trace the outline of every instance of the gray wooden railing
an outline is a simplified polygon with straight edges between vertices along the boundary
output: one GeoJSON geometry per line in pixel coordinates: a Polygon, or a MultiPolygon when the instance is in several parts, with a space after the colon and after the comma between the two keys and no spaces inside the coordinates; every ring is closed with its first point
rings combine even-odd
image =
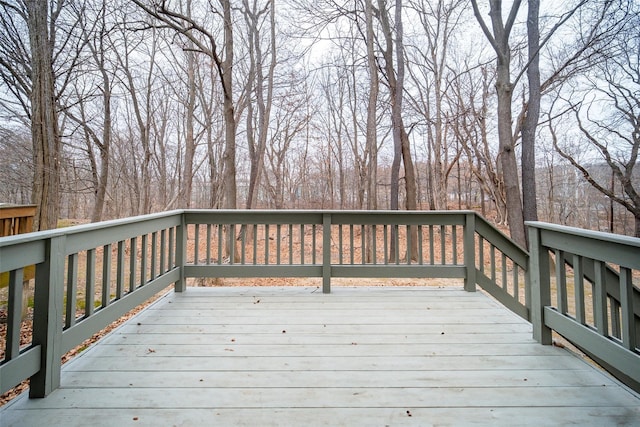
{"type": "Polygon", "coordinates": [[[640,239],[537,222],[528,222],[531,254],[531,290],[532,294],[531,319],[534,329],[534,337],[543,344],[551,344],[553,330],[559,333],[635,390],[640,390],[640,291],[636,285],[640,280],[640,239]]]}
{"type": "Polygon", "coordinates": [[[176,250],[176,242],[182,239],[181,212],[175,212],[27,234],[0,239],[0,272],[8,277],[7,332],[3,358],[0,365],[0,392],[4,392],[25,379],[30,377],[30,396],[43,397],[59,386],[61,356],[160,291],[181,278],[180,255],[176,250]],[[24,272],[35,266],[35,278],[33,282],[33,310],[32,343],[21,347],[20,343],[24,272]]]}
{"type": "Polygon", "coordinates": [[[30,379],[30,397],[43,397],[59,386],[62,355],[149,298],[171,285],[179,293],[186,289],[188,279],[231,277],[321,277],[323,292],[330,293],[332,277],[372,277],[461,278],[467,291],[474,291],[478,284],[524,318],[529,318],[529,294],[527,278],[528,254],[472,211],[429,212],[299,211],[225,211],[181,210],[163,213],[4,238],[0,238],[0,275],[6,278],[6,303],[0,302],[0,309],[5,307],[7,326],[4,354],[0,359],[0,394],[26,379],[30,379]],[[20,344],[21,326],[26,325],[21,316],[25,271],[32,271],[35,264],[35,277],[29,285],[34,294],[32,343],[20,344]]]}

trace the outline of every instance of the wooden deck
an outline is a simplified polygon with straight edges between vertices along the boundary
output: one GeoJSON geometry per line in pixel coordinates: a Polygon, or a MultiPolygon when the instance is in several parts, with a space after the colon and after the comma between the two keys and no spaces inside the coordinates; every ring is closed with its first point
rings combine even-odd
{"type": "Polygon", "coordinates": [[[482,293],[468,293],[453,287],[334,287],[328,296],[313,287],[264,288],[252,287],[190,288],[183,294],[170,293],[63,367],[61,387],[45,399],[30,400],[23,396],[1,409],[0,426],[54,426],[339,425],[584,425],[640,425],[640,397],[565,349],[540,345],[532,339],[530,325],[482,293]]]}

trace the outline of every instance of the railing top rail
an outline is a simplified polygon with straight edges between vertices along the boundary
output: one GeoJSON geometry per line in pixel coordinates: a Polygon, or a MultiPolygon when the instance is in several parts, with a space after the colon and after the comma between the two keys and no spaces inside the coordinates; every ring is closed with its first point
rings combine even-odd
{"type": "Polygon", "coordinates": [[[274,209],[188,209],[181,211],[173,211],[175,212],[198,213],[209,213],[232,214],[242,213],[269,214],[291,215],[302,214],[343,214],[347,215],[360,214],[374,215],[378,214],[383,215],[441,215],[446,214],[450,215],[455,214],[478,214],[472,210],[363,210],[339,210],[335,209],[331,210],[313,209],[282,209],[278,210],[274,209]]]}
{"type": "Polygon", "coordinates": [[[235,215],[234,219],[237,223],[237,215],[253,216],[257,215],[280,216],[313,215],[329,214],[334,215],[347,215],[402,216],[431,216],[477,214],[473,211],[412,211],[380,210],[376,211],[358,210],[234,210],[224,210],[190,209],[188,210],[176,210],[105,221],[97,223],[85,224],[56,229],[0,238],[0,247],[7,246],[66,235],[72,235],[137,223],[178,215],[185,213],[189,214],[224,215],[235,215]]]}
{"type": "Polygon", "coordinates": [[[36,211],[37,205],[22,205],[4,204],[0,204],[0,219],[22,218],[27,217],[34,216],[36,211]]]}
{"type": "Polygon", "coordinates": [[[594,240],[621,244],[640,248],[640,238],[604,232],[589,230],[573,227],[537,221],[530,221],[526,222],[527,226],[555,232],[559,232],[565,234],[582,237],[594,240]]]}
{"type": "Polygon", "coordinates": [[[0,237],[0,248],[13,245],[57,237],[65,235],[67,236],[90,232],[94,231],[120,227],[124,225],[128,225],[145,222],[151,220],[165,218],[182,214],[184,210],[175,210],[165,212],[143,215],[121,219],[110,220],[97,223],[85,224],[78,225],[50,230],[36,232],[4,237],[0,237]]]}
{"type": "Polygon", "coordinates": [[[528,227],[540,229],[543,237],[541,242],[544,246],[565,251],[601,261],[610,262],[633,269],[640,269],[640,257],[637,256],[640,249],[640,238],[619,235],[610,233],[578,229],[577,228],[539,222],[527,222],[528,227]]]}
{"type": "Polygon", "coordinates": [[[476,232],[477,232],[485,237],[488,237],[495,246],[504,252],[509,253],[516,251],[520,256],[519,260],[520,260],[519,264],[526,265],[528,255],[528,251],[517,243],[479,214],[476,213],[476,232]]]}
{"type": "Polygon", "coordinates": [[[368,224],[392,224],[397,222],[410,225],[419,224],[423,219],[434,224],[447,225],[464,224],[463,216],[476,213],[470,210],[432,211],[422,210],[418,211],[396,210],[283,210],[244,209],[234,210],[218,210],[190,209],[184,211],[188,222],[195,221],[201,221],[212,224],[216,223],[227,224],[235,223],[240,224],[244,221],[254,221],[257,216],[261,222],[280,223],[285,224],[293,220],[298,223],[311,223],[322,224],[323,215],[330,215],[332,224],[349,224],[353,223],[368,224]],[[362,216],[356,222],[352,218],[358,216],[362,216]],[[403,218],[398,221],[390,220],[393,218],[403,218]]]}

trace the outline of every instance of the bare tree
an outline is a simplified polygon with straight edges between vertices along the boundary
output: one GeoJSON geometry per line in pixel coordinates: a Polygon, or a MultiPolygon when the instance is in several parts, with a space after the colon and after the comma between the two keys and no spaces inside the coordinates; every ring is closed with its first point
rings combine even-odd
{"type": "Polygon", "coordinates": [[[597,2],[596,7],[600,12],[593,14],[593,18],[586,26],[585,37],[579,36],[571,54],[557,62],[554,71],[542,82],[540,72],[540,52],[543,46],[547,44],[556,32],[560,28],[575,14],[588,4],[589,0],[580,0],[569,6],[568,10],[563,14],[541,40],[539,19],[540,15],[540,0],[529,0],[527,14],[527,64],[514,80],[518,81],[526,69],[528,84],[528,94],[527,99],[522,108],[516,128],[516,134],[521,131],[522,139],[522,149],[521,158],[523,193],[523,217],[525,221],[534,221],[538,219],[536,180],[536,136],[540,112],[540,106],[542,95],[556,85],[561,84],[570,76],[578,72],[583,68],[592,66],[590,54],[603,38],[608,38],[609,30],[600,26],[604,18],[614,2],[608,0],[597,2]]]}
{"type": "MultiPolygon", "coordinates": [[[[61,143],[58,126],[58,111],[55,102],[56,93],[53,66],[53,40],[55,36],[49,33],[49,3],[33,0],[25,1],[27,16],[27,22],[30,38],[32,79],[31,94],[31,125],[34,148],[34,156],[35,174],[32,201],[39,206],[34,226],[40,230],[45,229],[56,228],[59,209],[59,195],[60,177],[59,173],[61,150],[61,143]]],[[[59,9],[53,11],[53,15],[59,14],[59,9]]],[[[58,2],[58,7],[62,7],[62,2],[58,2]]]]}
{"type": "Polygon", "coordinates": [[[535,173],[536,161],[535,149],[536,133],[540,112],[541,90],[539,59],[540,42],[539,17],[540,0],[528,0],[527,26],[528,56],[527,76],[528,80],[528,104],[522,130],[522,152],[521,156],[523,193],[523,220],[528,221],[538,221],[537,206],[536,175],[535,173]]]}
{"type": "Polygon", "coordinates": [[[66,1],[60,0],[47,2],[36,0],[4,1],[0,2],[0,78],[12,97],[2,101],[2,106],[13,111],[22,110],[23,116],[30,125],[33,148],[33,168],[34,174],[32,196],[32,203],[38,205],[34,227],[41,230],[57,227],[60,196],[60,162],[62,154],[62,146],[59,127],[59,108],[57,101],[67,82],[69,72],[76,64],[77,45],[74,41],[73,23],[64,21],[66,1]],[[60,44],[67,49],[63,52],[59,49],[60,44]],[[56,60],[68,62],[64,64],[56,64],[56,60]]]}
{"type": "Polygon", "coordinates": [[[140,166],[140,184],[138,188],[140,199],[136,213],[150,213],[152,209],[151,184],[151,165],[153,153],[151,132],[150,128],[153,114],[152,102],[156,64],[156,58],[158,51],[159,35],[157,31],[152,31],[149,38],[138,37],[136,41],[124,35],[125,27],[123,24],[122,29],[123,33],[121,49],[116,51],[117,58],[124,77],[124,84],[129,96],[128,108],[132,108],[133,121],[137,129],[132,134],[138,133],[135,138],[139,141],[143,151],[140,166]],[[148,48],[147,68],[143,80],[138,79],[136,73],[137,64],[132,63],[133,53],[144,42],[148,48]]]}
{"type": "Polygon", "coordinates": [[[415,57],[415,64],[409,68],[409,75],[419,89],[409,99],[413,108],[424,118],[428,139],[430,160],[428,164],[429,197],[431,209],[447,209],[447,189],[446,170],[451,166],[447,164],[447,126],[445,122],[446,108],[444,104],[447,91],[447,76],[451,67],[450,50],[454,48],[452,39],[458,28],[464,10],[465,0],[440,0],[436,1],[414,0],[409,3],[417,14],[426,40],[426,44],[420,44],[412,50],[415,57]]]}
{"type": "Polygon", "coordinates": [[[256,194],[261,178],[265,151],[267,143],[274,88],[274,75],[277,62],[276,53],[275,1],[267,1],[263,8],[259,8],[256,0],[250,5],[248,0],[243,0],[243,11],[247,27],[248,35],[250,67],[247,79],[247,93],[253,93],[256,98],[250,97],[247,107],[247,137],[251,166],[250,164],[249,186],[246,203],[247,208],[255,208],[257,199],[256,194]],[[266,61],[260,29],[263,21],[263,16],[268,16],[269,30],[268,61],[266,61]],[[264,62],[268,63],[265,77],[264,62]],[[257,117],[254,119],[255,113],[254,102],[257,109],[257,117]],[[256,125],[254,131],[254,120],[256,125]]]}
{"type": "Polygon", "coordinates": [[[580,143],[597,153],[599,161],[607,165],[611,172],[611,176],[619,183],[622,194],[617,193],[607,177],[600,177],[591,169],[597,165],[598,160],[592,160],[590,165],[580,161],[561,145],[556,134],[552,133],[554,145],[560,155],[570,162],[594,188],[629,211],[635,218],[635,236],[640,238],[640,175],[636,168],[640,144],[640,56],[640,36],[637,31],[639,25],[638,12],[631,8],[621,11],[625,25],[618,31],[615,43],[610,44],[607,51],[607,60],[600,63],[589,77],[591,92],[584,97],[582,102],[570,104],[582,136],[580,143]]]}
{"type": "Polygon", "coordinates": [[[211,208],[219,208],[223,206],[223,197],[224,177],[221,166],[224,150],[224,124],[221,107],[219,101],[221,97],[221,89],[217,81],[217,75],[215,62],[208,60],[198,68],[196,88],[199,106],[201,113],[196,118],[204,132],[203,138],[206,146],[206,154],[205,158],[208,175],[203,179],[208,187],[207,202],[200,205],[211,208]]]}
{"type": "MultiPolygon", "coordinates": [[[[157,20],[155,25],[169,29],[184,37],[192,43],[194,50],[205,55],[211,59],[215,65],[223,96],[223,110],[225,138],[225,148],[223,156],[224,175],[225,179],[224,194],[224,207],[237,208],[236,171],[236,121],[233,88],[233,76],[234,52],[232,9],[230,0],[219,0],[222,11],[212,11],[217,15],[222,15],[223,42],[219,43],[216,34],[206,28],[205,24],[170,8],[166,2],[149,4],[142,0],[133,0],[134,3],[148,14],[157,20]]],[[[213,8],[213,3],[208,4],[213,8]]]]}
{"type": "Polygon", "coordinates": [[[115,48],[112,38],[111,30],[113,23],[107,20],[107,7],[105,1],[97,2],[94,8],[90,8],[85,4],[79,6],[76,11],[82,39],[89,52],[89,58],[82,67],[77,69],[75,84],[75,101],[67,100],[72,105],[63,110],[66,117],[77,124],[81,129],[91,170],[91,184],[93,188],[94,200],[91,216],[91,221],[96,222],[102,219],[110,170],[112,129],[112,90],[115,68],[107,56],[109,51],[115,48]],[[79,83],[92,74],[96,74],[95,79],[90,78],[88,93],[79,88],[79,83]],[[99,98],[96,109],[99,113],[91,114],[87,111],[94,98],[99,98]],[[77,111],[73,106],[77,105],[77,111]]]}
{"type": "MultiPolygon", "coordinates": [[[[417,209],[417,189],[415,173],[408,135],[402,118],[403,110],[405,67],[402,14],[402,0],[396,0],[394,8],[394,19],[395,39],[393,35],[393,31],[385,0],[378,0],[378,12],[385,42],[383,53],[387,83],[389,87],[391,102],[391,112],[392,130],[394,145],[394,155],[391,173],[391,209],[399,209],[399,176],[400,162],[402,161],[404,167],[406,198],[406,209],[411,210],[417,209]]],[[[412,244],[416,246],[411,248],[412,257],[417,255],[417,238],[412,238],[412,244]]],[[[392,244],[390,248],[390,257],[394,258],[398,249],[392,244]]],[[[397,232],[395,226],[392,232],[397,232]]],[[[392,238],[392,243],[396,239],[392,238]]]]}
{"type": "Polygon", "coordinates": [[[496,53],[497,59],[497,72],[496,89],[498,96],[498,130],[500,149],[500,158],[507,202],[508,220],[512,238],[522,245],[526,245],[526,236],[524,232],[524,219],[537,219],[535,180],[536,157],[535,152],[535,139],[539,113],[540,98],[545,93],[579,71],[592,66],[592,54],[599,44],[612,34],[609,26],[600,27],[616,0],[605,0],[601,2],[591,2],[587,0],[581,0],[569,5],[541,39],[538,20],[539,14],[539,0],[529,1],[527,18],[528,52],[527,62],[512,81],[510,73],[511,57],[511,49],[509,39],[521,2],[517,0],[512,3],[506,23],[502,20],[502,0],[489,0],[492,31],[481,16],[476,0],[471,0],[475,15],[485,35],[496,53]],[[541,50],[570,19],[590,3],[594,4],[595,12],[590,14],[591,22],[580,21],[583,26],[576,31],[577,42],[569,45],[572,51],[562,59],[555,58],[552,71],[544,81],[540,83],[539,58],[541,50]],[[529,87],[528,99],[524,103],[513,133],[511,127],[512,112],[511,107],[514,87],[526,71],[529,87]],[[527,188],[522,200],[520,196],[517,163],[515,159],[515,146],[519,133],[522,132],[522,173],[523,185],[527,188]]]}
{"type": "Polygon", "coordinates": [[[321,64],[320,90],[326,99],[327,114],[320,117],[321,126],[329,141],[326,148],[333,155],[325,161],[327,170],[333,172],[326,177],[330,184],[327,189],[337,195],[330,200],[343,208],[349,206],[377,209],[377,201],[378,127],[378,99],[380,90],[379,77],[380,73],[376,48],[378,43],[374,18],[380,18],[379,10],[371,0],[361,0],[353,1],[323,0],[315,3],[293,1],[304,15],[314,17],[305,22],[305,31],[332,33],[329,39],[338,52],[330,51],[326,53],[321,64]]]}
{"type": "Polygon", "coordinates": [[[390,91],[392,128],[394,145],[394,154],[392,167],[391,188],[391,210],[399,209],[399,174],[401,162],[403,162],[405,171],[406,201],[407,209],[415,209],[417,205],[415,185],[415,174],[410,153],[410,147],[407,134],[402,117],[404,80],[405,75],[404,70],[405,65],[402,20],[402,0],[396,0],[394,10],[395,23],[392,28],[387,5],[385,0],[378,0],[378,15],[382,28],[385,45],[383,49],[384,64],[387,82],[390,91]],[[395,39],[392,33],[395,28],[395,39]]]}
{"type": "Polygon", "coordinates": [[[505,23],[503,19],[502,0],[490,0],[490,14],[492,30],[490,30],[481,14],[477,4],[477,0],[471,0],[475,15],[486,37],[489,41],[496,54],[496,87],[498,102],[498,122],[499,152],[505,191],[508,220],[511,238],[522,246],[526,246],[526,241],[518,169],[515,150],[515,142],[512,135],[512,111],[511,106],[514,86],[511,80],[511,48],[509,42],[510,35],[522,0],[514,0],[505,23]]]}
{"type": "Polygon", "coordinates": [[[483,215],[495,210],[496,215],[495,222],[502,224],[506,223],[506,207],[505,203],[502,178],[498,168],[500,164],[496,157],[497,155],[489,140],[489,135],[491,130],[489,126],[490,86],[493,80],[487,65],[481,65],[477,69],[469,70],[457,76],[449,85],[450,89],[447,93],[448,102],[455,107],[455,119],[450,121],[450,125],[454,134],[466,156],[469,167],[479,186],[481,211],[483,215]],[[493,208],[489,209],[486,205],[486,200],[492,200],[493,208]]]}
{"type": "MultiPolygon", "coordinates": [[[[174,119],[179,116],[178,105],[171,96],[171,90],[168,88],[178,84],[173,79],[165,80],[166,76],[158,75],[153,92],[152,105],[154,113],[149,124],[151,147],[151,180],[149,194],[155,194],[152,210],[166,210],[175,204],[184,194],[184,178],[180,176],[187,168],[185,164],[188,157],[185,141],[185,153],[183,156],[181,150],[182,144],[172,144],[173,135],[177,135],[179,143],[182,136],[179,126],[181,122],[174,119]]],[[[188,115],[184,113],[185,128],[189,121],[188,115]]],[[[188,138],[188,130],[185,130],[184,141],[188,138]]],[[[191,149],[195,150],[195,136],[191,149]]],[[[192,100],[186,99],[187,104],[192,100]]],[[[193,170],[193,166],[189,169],[193,170]]]]}
{"type": "Polygon", "coordinates": [[[27,204],[31,202],[31,196],[33,175],[31,171],[32,147],[28,132],[23,132],[0,127],[0,150],[3,154],[0,158],[0,170],[2,170],[2,174],[0,174],[0,200],[11,203],[20,204],[27,204]]]}
{"type": "Polygon", "coordinates": [[[302,133],[308,124],[309,119],[306,108],[308,101],[306,91],[299,92],[299,87],[304,84],[293,77],[286,91],[281,94],[281,98],[278,102],[279,106],[274,115],[275,122],[272,131],[271,142],[266,149],[266,157],[268,164],[268,168],[265,172],[265,185],[275,209],[282,209],[286,207],[288,200],[284,197],[290,194],[290,188],[288,184],[294,175],[290,156],[293,143],[302,133]]]}
{"type": "Polygon", "coordinates": [[[327,159],[327,164],[329,175],[331,198],[332,206],[338,198],[337,204],[340,209],[345,208],[346,198],[346,160],[348,132],[345,114],[348,110],[348,97],[350,93],[348,87],[351,82],[347,69],[338,69],[335,75],[327,71],[322,77],[320,84],[325,101],[325,113],[321,118],[327,134],[327,147],[325,148],[330,155],[327,159]]]}
{"type": "MultiPolygon", "coordinates": [[[[192,191],[194,160],[196,148],[195,125],[196,91],[196,56],[194,49],[193,42],[187,38],[185,50],[187,73],[187,95],[185,103],[185,149],[182,180],[183,180],[182,187],[180,193],[180,205],[186,208],[190,208],[192,191]]],[[[192,20],[192,0],[187,0],[185,6],[185,13],[188,18],[192,20]]]]}
{"type": "MultiPolygon", "coordinates": [[[[379,91],[379,78],[374,47],[375,37],[373,25],[373,7],[372,0],[365,0],[365,30],[367,61],[367,65],[369,76],[369,88],[367,102],[366,137],[366,156],[368,161],[367,178],[368,187],[367,192],[367,208],[371,210],[377,209],[377,171],[378,163],[377,106],[379,91]]],[[[374,254],[369,254],[370,259],[374,254]]]]}

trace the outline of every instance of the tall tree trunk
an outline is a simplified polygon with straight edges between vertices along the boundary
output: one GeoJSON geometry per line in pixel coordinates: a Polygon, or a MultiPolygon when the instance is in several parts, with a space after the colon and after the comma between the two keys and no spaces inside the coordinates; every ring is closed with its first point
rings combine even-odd
{"type": "Polygon", "coordinates": [[[246,209],[256,208],[258,188],[264,165],[264,158],[269,128],[269,122],[273,97],[273,87],[276,58],[275,11],[275,1],[270,1],[269,13],[270,33],[270,61],[266,78],[267,86],[267,92],[265,100],[264,85],[265,80],[262,57],[262,47],[259,27],[259,15],[263,12],[250,8],[248,1],[244,0],[245,16],[248,27],[250,66],[248,81],[248,92],[255,90],[256,102],[258,111],[257,122],[257,144],[255,133],[253,129],[253,103],[249,102],[247,117],[247,130],[251,165],[250,170],[249,185],[246,203],[246,209]]]}
{"type": "Polygon", "coordinates": [[[98,65],[102,79],[102,89],[101,87],[104,115],[102,126],[102,142],[96,141],[98,146],[100,157],[100,170],[95,191],[95,201],[91,217],[91,222],[98,222],[102,220],[107,188],[110,172],[111,147],[112,131],[112,112],[111,105],[112,89],[111,78],[106,68],[105,56],[107,51],[105,44],[108,35],[105,20],[106,4],[103,4],[100,13],[101,27],[99,35],[98,46],[88,43],[90,49],[95,60],[98,65]]]}
{"type": "Polygon", "coordinates": [[[195,54],[191,51],[186,52],[187,60],[187,95],[185,117],[185,144],[182,185],[180,200],[180,208],[190,208],[193,183],[193,168],[196,144],[194,127],[195,117],[194,117],[196,97],[195,81],[194,77],[195,73],[195,54]]]}
{"type": "Polygon", "coordinates": [[[49,2],[38,0],[25,0],[28,16],[27,21],[31,54],[32,83],[31,104],[31,129],[33,145],[34,167],[34,177],[32,197],[32,203],[37,204],[37,210],[33,228],[40,230],[56,228],[59,214],[60,184],[60,167],[61,145],[58,126],[58,116],[55,96],[55,80],[53,70],[53,43],[50,38],[48,12],[49,2]]]}
{"type": "Polygon", "coordinates": [[[225,42],[224,40],[225,57],[222,63],[222,72],[223,100],[225,132],[225,149],[223,157],[225,184],[224,195],[225,193],[224,208],[233,209],[237,208],[236,173],[236,149],[235,136],[236,130],[235,109],[233,95],[233,86],[232,73],[234,56],[233,45],[233,26],[230,0],[221,0],[223,8],[225,42]]]}
{"type": "MultiPolygon", "coordinates": [[[[195,124],[196,90],[196,81],[195,77],[196,69],[196,58],[193,43],[187,39],[188,48],[185,53],[187,64],[187,95],[185,117],[185,144],[182,186],[179,199],[181,208],[191,208],[191,201],[193,178],[193,167],[196,145],[194,128],[195,124]]],[[[186,14],[190,19],[192,15],[192,0],[187,0],[186,5],[186,14]]]]}
{"type": "MultiPolygon", "coordinates": [[[[404,163],[405,175],[406,209],[417,209],[417,190],[414,166],[411,157],[409,141],[402,118],[403,85],[404,81],[404,57],[402,11],[402,0],[395,0],[395,28],[396,32],[395,47],[396,67],[394,67],[394,56],[393,52],[394,46],[393,33],[391,27],[384,0],[378,0],[380,19],[385,37],[386,46],[384,51],[385,67],[390,90],[391,102],[391,117],[394,146],[394,155],[391,174],[391,209],[395,210],[399,209],[399,179],[400,161],[404,163]]],[[[394,259],[397,255],[397,249],[395,244],[397,228],[392,226],[392,235],[390,249],[390,258],[394,259]]],[[[417,244],[416,239],[412,239],[412,242],[417,244]]],[[[412,254],[417,253],[412,250],[412,254]]]]}
{"type": "Polygon", "coordinates": [[[509,42],[509,37],[520,6],[521,0],[514,0],[506,24],[502,18],[502,0],[490,0],[490,15],[493,31],[489,30],[481,15],[477,5],[477,0],[472,0],[474,13],[485,35],[496,53],[497,61],[496,89],[498,98],[498,123],[499,155],[503,178],[507,213],[511,237],[516,242],[522,246],[526,246],[526,240],[517,161],[515,151],[515,146],[512,131],[512,102],[513,86],[511,82],[510,69],[511,54],[509,42]]]}
{"type": "Polygon", "coordinates": [[[496,87],[498,95],[498,124],[499,152],[506,200],[507,218],[512,239],[521,245],[526,246],[521,197],[517,162],[511,126],[512,120],[511,104],[513,87],[509,78],[509,64],[498,59],[496,87]]]}
{"type": "MultiPolygon", "coordinates": [[[[223,101],[225,133],[225,148],[223,156],[223,162],[225,182],[223,206],[228,209],[237,209],[236,172],[236,129],[235,108],[233,96],[233,62],[234,58],[233,39],[233,25],[230,0],[220,0],[223,7],[224,27],[224,44],[225,56],[222,62],[222,73],[223,101]]],[[[227,254],[231,254],[238,255],[235,243],[236,239],[232,228],[229,227],[226,234],[227,237],[225,246],[227,254]]]]}
{"type": "Polygon", "coordinates": [[[95,202],[92,214],[91,221],[96,222],[101,221],[104,209],[105,200],[110,171],[111,143],[111,137],[112,133],[111,128],[112,124],[111,105],[111,91],[110,80],[107,74],[106,70],[102,69],[103,81],[103,91],[104,113],[102,141],[99,145],[100,163],[100,171],[96,189],[95,190],[95,202]]]}
{"type": "Polygon", "coordinates": [[[417,209],[417,189],[415,171],[411,155],[410,142],[404,124],[402,116],[403,108],[405,69],[402,10],[402,0],[396,0],[395,4],[396,46],[396,65],[397,69],[395,87],[392,89],[394,101],[392,104],[393,111],[393,115],[396,119],[395,123],[399,128],[400,134],[401,148],[405,177],[406,207],[409,211],[417,209]]]}
{"type": "Polygon", "coordinates": [[[529,64],[527,70],[529,89],[529,96],[524,124],[522,130],[522,158],[521,162],[522,168],[523,204],[523,216],[525,221],[537,221],[537,198],[535,168],[536,164],[535,146],[537,125],[538,125],[540,107],[541,89],[539,65],[539,46],[540,42],[539,29],[539,0],[528,0],[527,34],[528,38],[528,50],[529,64]]]}
{"type": "MultiPolygon", "coordinates": [[[[400,129],[401,147],[405,176],[406,210],[417,210],[417,183],[415,169],[411,154],[410,142],[402,119],[404,90],[405,68],[402,13],[402,0],[396,0],[395,5],[396,37],[396,50],[397,76],[395,88],[395,101],[392,105],[395,111],[396,123],[400,129]]],[[[407,231],[410,242],[407,242],[407,259],[417,260],[418,249],[417,234],[417,228],[412,226],[407,231]]]]}
{"type": "Polygon", "coordinates": [[[436,106],[435,111],[435,138],[433,146],[434,155],[433,170],[433,180],[436,184],[434,187],[436,209],[447,210],[447,192],[444,168],[443,144],[444,144],[442,116],[442,96],[441,83],[440,79],[436,77],[434,94],[436,106]]]}
{"type": "MultiPolygon", "coordinates": [[[[369,76],[369,92],[367,104],[366,140],[367,184],[367,209],[372,210],[377,210],[377,104],[379,89],[379,84],[378,69],[375,56],[374,45],[373,16],[373,9],[372,0],[365,0],[365,7],[366,33],[367,60],[369,76]]],[[[373,241],[376,237],[373,232],[373,228],[369,225],[366,229],[366,240],[367,244],[366,259],[367,262],[372,262],[376,254],[373,253],[374,246],[373,241]]]]}
{"type": "MultiPolygon", "coordinates": [[[[396,90],[396,79],[393,61],[393,39],[392,30],[390,24],[385,0],[378,0],[378,9],[380,20],[385,38],[385,49],[382,54],[385,60],[385,69],[390,90],[391,106],[391,114],[393,145],[393,159],[391,168],[390,197],[390,210],[399,210],[399,179],[402,156],[402,147],[401,112],[396,107],[398,100],[398,94],[396,90]]],[[[395,243],[397,239],[398,229],[397,225],[391,226],[391,235],[389,249],[389,259],[393,260],[400,255],[395,243]]]]}
{"type": "Polygon", "coordinates": [[[392,124],[393,150],[393,159],[391,169],[390,196],[390,210],[399,210],[399,177],[402,155],[402,148],[400,124],[398,121],[398,117],[393,106],[397,103],[397,97],[395,89],[396,84],[395,71],[393,63],[393,38],[385,0],[378,0],[378,12],[383,31],[385,38],[385,48],[383,52],[383,56],[385,61],[385,69],[391,93],[392,112],[391,114],[392,124]]]}

